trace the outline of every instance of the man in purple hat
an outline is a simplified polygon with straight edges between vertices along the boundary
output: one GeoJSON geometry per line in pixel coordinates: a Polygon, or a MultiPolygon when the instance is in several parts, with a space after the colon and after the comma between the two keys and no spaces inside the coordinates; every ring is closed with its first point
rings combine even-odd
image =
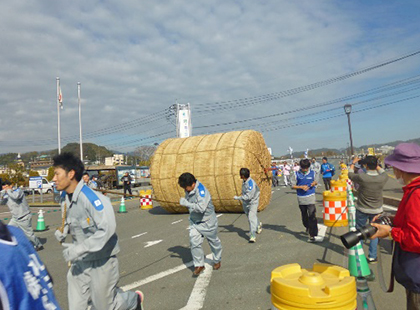
{"type": "Polygon", "coordinates": [[[392,268],[397,281],[406,288],[407,294],[407,310],[420,309],[420,145],[413,143],[401,143],[395,147],[394,153],[385,159],[385,164],[392,166],[397,181],[403,185],[404,195],[399,205],[398,210],[393,220],[393,226],[372,223],[378,230],[372,239],[390,237],[395,241],[395,249],[392,268]]]}

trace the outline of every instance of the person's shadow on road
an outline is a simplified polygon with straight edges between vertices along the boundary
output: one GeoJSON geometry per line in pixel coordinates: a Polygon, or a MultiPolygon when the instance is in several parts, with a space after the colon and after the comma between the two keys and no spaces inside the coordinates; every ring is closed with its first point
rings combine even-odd
{"type": "Polygon", "coordinates": [[[191,261],[192,261],[192,257],[190,248],[188,247],[177,245],[179,246],[176,246],[168,248],[168,251],[172,252],[170,255],[170,257],[181,258],[183,263],[185,264],[191,261]]]}
{"type": "Polygon", "coordinates": [[[243,239],[247,240],[249,239],[246,232],[242,229],[234,226],[234,224],[230,224],[228,225],[219,225],[220,228],[222,228],[222,230],[220,230],[220,233],[237,233],[239,237],[243,238],[243,239]]]}

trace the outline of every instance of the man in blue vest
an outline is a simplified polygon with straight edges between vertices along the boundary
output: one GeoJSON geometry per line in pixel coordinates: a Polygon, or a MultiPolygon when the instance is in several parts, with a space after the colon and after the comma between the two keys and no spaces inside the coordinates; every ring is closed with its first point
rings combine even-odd
{"type": "Polygon", "coordinates": [[[213,255],[214,264],[212,269],[217,270],[221,268],[221,261],[222,247],[221,242],[217,234],[218,222],[210,194],[203,184],[198,181],[191,173],[186,172],[180,175],[178,181],[179,186],[185,190],[185,197],[180,198],[180,205],[187,207],[190,214],[189,222],[190,221],[189,233],[190,239],[191,251],[193,259],[194,268],[193,276],[196,277],[205,269],[204,262],[204,253],[202,248],[202,244],[205,237],[208,241],[213,255]]]}
{"type": "Polygon", "coordinates": [[[54,233],[59,242],[63,242],[67,235],[71,234],[73,243],[69,244],[62,244],[65,248],[63,254],[65,261],[72,263],[67,275],[68,287],[69,310],[75,310],[86,309],[90,300],[94,309],[142,309],[144,297],[141,291],[122,291],[117,285],[119,278],[118,262],[116,255],[119,251],[118,238],[116,234],[116,222],[113,208],[109,199],[85,185],[82,179],[84,166],[80,159],[68,152],[54,157],[54,180],[58,190],[63,191],[60,201],[64,217],[64,225],[54,233]]]}
{"type": "Polygon", "coordinates": [[[244,211],[248,218],[249,223],[250,227],[250,234],[249,243],[255,243],[256,239],[256,233],[260,234],[262,231],[262,223],[258,221],[257,213],[258,209],[260,194],[260,190],[258,186],[255,182],[250,176],[250,172],[248,168],[240,168],[240,177],[243,181],[242,188],[242,196],[234,196],[234,200],[241,200],[242,202],[244,211]]]}
{"type": "Polygon", "coordinates": [[[0,222],[0,309],[20,309],[43,310],[59,310],[60,308],[54,294],[52,281],[45,266],[42,262],[31,244],[20,229],[12,226],[7,226],[0,222]]]}
{"type": "Polygon", "coordinates": [[[315,204],[316,202],[315,191],[318,179],[318,175],[312,170],[310,170],[311,163],[310,163],[309,159],[302,159],[299,164],[300,166],[300,170],[292,174],[292,188],[297,190],[297,196],[299,207],[301,211],[302,222],[309,236],[308,242],[316,242],[323,241],[318,238],[316,238],[318,234],[318,230],[316,214],[316,208],[315,204]]]}
{"type": "Polygon", "coordinates": [[[325,190],[330,190],[331,188],[331,180],[333,176],[335,173],[335,168],[332,164],[328,163],[328,161],[327,157],[322,157],[321,173],[323,177],[323,181],[325,186],[325,190]]]}

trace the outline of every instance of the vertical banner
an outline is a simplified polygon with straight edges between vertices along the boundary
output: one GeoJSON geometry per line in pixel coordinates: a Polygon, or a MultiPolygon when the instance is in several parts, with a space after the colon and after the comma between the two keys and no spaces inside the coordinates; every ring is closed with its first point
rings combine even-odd
{"type": "Polygon", "coordinates": [[[178,104],[177,109],[177,136],[180,138],[184,138],[189,137],[192,135],[191,114],[190,109],[190,105],[188,104],[184,105],[180,104],[178,104]]]}

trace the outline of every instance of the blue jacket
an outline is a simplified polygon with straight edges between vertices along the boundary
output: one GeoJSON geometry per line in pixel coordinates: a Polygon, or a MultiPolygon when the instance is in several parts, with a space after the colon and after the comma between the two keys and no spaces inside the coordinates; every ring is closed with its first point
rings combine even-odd
{"type": "Polygon", "coordinates": [[[323,163],[321,166],[321,173],[323,176],[323,178],[332,178],[333,174],[334,176],[335,167],[331,164],[327,162],[328,163],[323,163]]]}
{"type": "Polygon", "coordinates": [[[0,305],[5,309],[29,309],[33,310],[56,309],[61,309],[54,295],[52,283],[45,266],[39,258],[32,245],[21,230],[15,227],[7,226],[12,236],[12,242],[0,240],[0,305]]]}

